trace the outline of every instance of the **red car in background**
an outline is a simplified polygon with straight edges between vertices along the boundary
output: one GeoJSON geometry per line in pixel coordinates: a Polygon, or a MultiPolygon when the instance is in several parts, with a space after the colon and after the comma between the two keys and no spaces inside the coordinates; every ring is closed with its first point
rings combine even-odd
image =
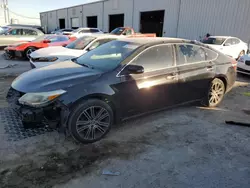
{"type": "Polygon", "coordinates": [[[38,49],[47,47],[52,46],[65,46],[70,43],[76,39],[75,37],[71,37],[63,35],[44,35],[30,42],[23,42],[10,45],[3,50],[5,50],[5,54],[8,59],[11,59],[15,57],[21,57],[28,58],[29,60],[29,55],[34,51],[38,49]]]}

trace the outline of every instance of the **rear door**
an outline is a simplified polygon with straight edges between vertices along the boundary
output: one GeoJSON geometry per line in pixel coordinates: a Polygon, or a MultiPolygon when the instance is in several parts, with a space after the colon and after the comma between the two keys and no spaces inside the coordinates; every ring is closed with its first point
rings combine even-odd
{"type": "Polygon", "coordinates": [[[192,44],[175,44],[176,54],[176,61],[179,74],[179,93],[178,91],[179,97],[179,103],[182,103],[199,99],[202,99],[207,93],[211,82],[215,75],[215,65],[214,60],[217,58],[218,54],[210,49],[204,48],[200,46],[192,44]]]}
{"type": "Polygon", "coordinates": [[[125,112],[122,113],[127,114],[130,116],[135,114],[149,111],[165,107],[174,105],[176,101],[175,99],[176,93],[178,89],[178,82],[177,69],[174,63],[173,46],[171,45],[159,45],[147,49],[135,58],[130,64],[133,65],[139,65],[144,67],[144,73],[135,75],[124,76],[120,75],[122,79],[122,83],[119,89],[128,100],[124,98],[125,102],[123,108],[125,112]]]}

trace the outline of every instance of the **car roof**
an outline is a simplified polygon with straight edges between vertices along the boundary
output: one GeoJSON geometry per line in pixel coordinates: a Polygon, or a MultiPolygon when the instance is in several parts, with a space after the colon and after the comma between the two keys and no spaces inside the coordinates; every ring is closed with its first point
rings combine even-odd
{"type": "Polygon", "coordinates": [[[128,38],[124,37],[126,38],[120,38],[117,40],[121,41],[135,43],[143,45],[145,44],[152,43],[174,43],[178,42],[176,43],[183,42],[189,42],[189,43],[192,41],[188,40],[187,40],[179,38],[175,38],[159,37],[148,37],[128,38]]]}
{"type": "Polygon", "coordinates": [[[8,26],[9,28],[14,29],[28,29],[41,31],[39,29],[32,27],[18,26],[8,26]]]}
{"type": "Polygon", "coordinates": [[[85,27],[81,27],[77,29],[94,29],[101,30],[98,28],[93,28],[85,27]]]}

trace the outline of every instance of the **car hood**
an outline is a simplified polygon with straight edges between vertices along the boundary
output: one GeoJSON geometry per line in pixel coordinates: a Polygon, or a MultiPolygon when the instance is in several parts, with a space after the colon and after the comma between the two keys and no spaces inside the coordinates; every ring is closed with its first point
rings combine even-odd
{"type": "Polygon", "coordinates": [[[24,93],[37,92],[42,92],[51,91],[59,89],[66,89],[80,83],[92,81],[97,78],[102,74],[99,71],[82,66],[71,61],[66,61],[64,62],[56,63],[52,65],[37,69],[34,69],[22,74],[13,81],[12,87],[17,90],[24,93]]]}
{"type": "Polygon", "coordinates": [[[50,47],[44,48],[37,50],[30,54],[31,58],[49,57],[57,57],[59,62],[60,61],[67,60],[72,58],[81,56],[83,54],[87,52],[83,50],[81,50],[71,49],[59,46],[53,46],[55,47],[50,47]]]}

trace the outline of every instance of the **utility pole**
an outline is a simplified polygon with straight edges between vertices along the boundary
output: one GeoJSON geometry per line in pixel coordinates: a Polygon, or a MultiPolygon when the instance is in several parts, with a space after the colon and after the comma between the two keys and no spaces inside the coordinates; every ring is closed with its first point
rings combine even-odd
{"type": "Polygon", "coordinates": [[[5,0],[1,0],[3,1],[2,7],[3,6],[4,11],[4,15],[5,25],[7,22],[6,9],[6,7],[5,0]]]}
{"type": "Polygon", "coordinates": [[[8,24],[10,24],[9,10],[8,5],[8,0],[5,0],[5,3],[6,7],[5,5],[6,9],[7,19],[8,24]]]}

